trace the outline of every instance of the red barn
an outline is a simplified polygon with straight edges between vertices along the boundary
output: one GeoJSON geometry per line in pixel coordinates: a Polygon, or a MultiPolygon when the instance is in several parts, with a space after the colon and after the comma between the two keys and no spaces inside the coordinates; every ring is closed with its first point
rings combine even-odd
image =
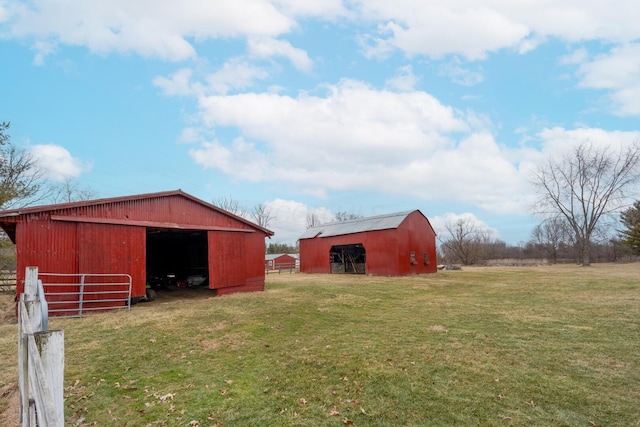
{"type": "Polygon", "coordinates": [[[414,274],[433,273],[437,272],[435,233],[428,219],[418,209],[410,212],[397,213],[323,225],[310,228],[299,239],[300,255],[300,271],[306,273],[355,273],[375,275],[398,276],[414,274]]]}
{"type": "Polygon", "coordinates": [[[270,231],[181,191],[164,192],[0,211],[0,225],[16,245],[17,259],[17,294],[22,292],[26,266],[38,266],[41,273],[82,274],[88,273],[107,274],[126,274],[131,276],[132,298],[145,296],[147,282],[152,275],[165,275],[207,277],[209,287],[219,295],[242,291],[264,290],[265,274],[264,270],[265,238],[274,234],[270,231]]]}
{"type": "Polygon", "coordinates": [[[296,267],[297,260],[295,257],[288,254],[266,254],[265,259],[265,269],[268,270],[291,269],[295,269],[296,267]]]}

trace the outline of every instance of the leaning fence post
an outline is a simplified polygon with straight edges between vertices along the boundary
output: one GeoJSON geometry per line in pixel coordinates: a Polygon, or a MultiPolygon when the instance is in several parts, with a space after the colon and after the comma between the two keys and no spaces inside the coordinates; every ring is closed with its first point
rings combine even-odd
{"type": "Polygon", "coordinates": [[[51,403],[60,427],[64,426],[64,332],[61,330],[53,330],[34,333],[35,342],[39,352],[47,384],[51,394],[51,403]]]}
{"type": "Polygon", "coordinates": [[[25,323],[27,322],[33,331],[40,331],[42,316],[41,308],[38,299],[38,267],[26,267],[25,274],[25,279],[23,292],[20,296],[18,312],[18,379],[21,399],[20,404],[21,419],[24,425],[28,425],[30,401],[29,403],[30,388],[28,374],[28,341],[26,336],[25,323]]]}

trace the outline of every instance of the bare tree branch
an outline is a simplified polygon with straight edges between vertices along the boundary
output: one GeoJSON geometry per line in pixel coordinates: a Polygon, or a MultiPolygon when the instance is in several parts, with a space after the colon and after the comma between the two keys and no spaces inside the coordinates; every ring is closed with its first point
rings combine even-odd
{"type": "Polygon", "coordinates": [[[263,203],[258,205],[254,206],[252,213],[252,217],[255,223],[260,226],[264,228],[268,227],[270,222],[273,218],[271,209],[263,203]]]}
{"type": "Polygon", "coordinates": [[[6,133],[10,125],[7,121],[0,123],[0,208],[4,209],[12,207],[24,206],[35,202],[42,186],[43,178],[43,171],[37,167],[34,158],[23,149],[18,148],[11,144],[9,135],[6,133]]]}
{"type": "Polygon", "coordinates": [[[581,144],[557,160],[551,159],[536,171],[534,183],[539,194],[536,210],[550,217],[559,216],[564,218],[573,231],[575,240],[579,248],[581,261],[584,266],[590,265],[589,249],[593,235],[601,219],[618,211],[627,196],[625,189],[640,179],[640,145],[636,142],[630,147],[617,153],[606,147],[597,147],[592,144],[581,144]]]}
{"type": "Polygon", "coordinates": [[[224,196],[213,200],[212,203],[219,208],[224,210],[228,212],[241,217],[245,217],[246,213],[240,205],[238,201],[229,196],[229,197],[224,196]]]}

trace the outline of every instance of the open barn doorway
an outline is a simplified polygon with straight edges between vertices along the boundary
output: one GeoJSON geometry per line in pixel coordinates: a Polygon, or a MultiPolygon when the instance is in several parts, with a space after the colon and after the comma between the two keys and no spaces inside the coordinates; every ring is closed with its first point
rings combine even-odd
{"type": "Polygon", "coordinates": [[[331,272],[333,273],[354,274],[365,274],[366,267],[366,251],[364,247],[361,243],[356,244],[331,246],[330,252],[331,272]]]}
{"type": "Polygon", "coordinates": [[[147,287],[156,292],[151,292],[152,298],[156,296],[157,292],[196,288],[204,289],[208,288],[209,280],[208,257],[208,240],[206,231],[190,230],[181,230],[149,228],[146,234],[146,259],[147,287]]]}

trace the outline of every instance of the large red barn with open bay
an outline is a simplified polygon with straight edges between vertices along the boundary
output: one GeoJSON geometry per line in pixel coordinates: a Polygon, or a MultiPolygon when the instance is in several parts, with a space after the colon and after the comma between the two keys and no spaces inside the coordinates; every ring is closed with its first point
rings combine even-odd
{"type": "Polygon", "coordinates": [[[125,274],[131,276],[132,298],[145,296],[148,278],[152,275],[194,275],[208,279],[205,283],[219,295],[242,291],[264,290],[265,274],[264,269],[265,241],[273,232],[194,197],[180,190],[0,211],[0,225],[16,245],[17,259],[17,294],[22,292],[26,266],[38,266],[40,273],[85,274],[125,274]]]}
{"type": "Polygon", "coordinates": [[[418,210],[385,215],[328,224],[310,228],[299,238],[300,258],[300,271],[304,273],[355,273],[376,275],[399,276],[414,274],[435,273],[437,270],[435,233],[428,219],[418,210]]]}

